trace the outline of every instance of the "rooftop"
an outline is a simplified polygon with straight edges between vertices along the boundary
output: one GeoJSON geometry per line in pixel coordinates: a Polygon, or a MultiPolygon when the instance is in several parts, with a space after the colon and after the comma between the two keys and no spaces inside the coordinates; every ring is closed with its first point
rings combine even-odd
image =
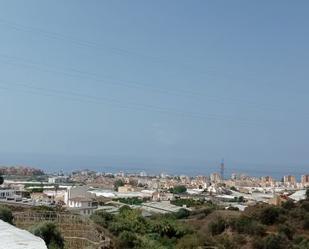
{"type": "Polygon", "coordinates": [[[47,249],[47,247],[42,239],[36,236],[25,230],[20,229],[13,226],[1,220],[0,221],[0,230],[1,244],[1,248],[5,248],[24,249],[47,249]]]}

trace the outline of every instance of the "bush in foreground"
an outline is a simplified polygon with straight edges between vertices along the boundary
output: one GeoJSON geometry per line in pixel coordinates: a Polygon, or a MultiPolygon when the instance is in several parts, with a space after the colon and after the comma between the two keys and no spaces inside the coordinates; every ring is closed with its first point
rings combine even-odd
{"type": "Polygon", "coordinates": [[[10,209],[6,207],[2,206],[0,206],[0,219],[11,224],[13,224],[13,215],[10,209]]]}
{"type": "Polygon", "coordinates": [[[60,232],[54,223],[50,222],[42,222],[44,223],[40,223],[32,228],[31,231],[34,235],[41,237],[45,242],[48,248],[51,249],[63,249],[64,247],[64,240],[60,232]]]}

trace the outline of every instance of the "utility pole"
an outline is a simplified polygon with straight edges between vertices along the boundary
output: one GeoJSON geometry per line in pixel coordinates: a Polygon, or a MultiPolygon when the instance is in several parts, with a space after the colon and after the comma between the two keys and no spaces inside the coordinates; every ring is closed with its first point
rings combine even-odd
{"type": "Polygon", "coordinates": [[[224,180],[224,172],[225,168],[224,163],[224,157],[221,162],[220,168],[221,180],[224,180]]]}

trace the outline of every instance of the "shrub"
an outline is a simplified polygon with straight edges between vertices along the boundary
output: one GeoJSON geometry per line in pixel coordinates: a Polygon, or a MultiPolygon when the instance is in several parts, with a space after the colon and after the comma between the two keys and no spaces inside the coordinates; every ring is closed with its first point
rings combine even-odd
{"type": "Polygon", "coordinates": [[[136,197],[132,197],[130,198],[119,198],[118,201],[125,204],[132,205],[141,205],[143,202],[144,201],[136,197]]]}
{"type": "Polygon", "coordinates": [[[219,247],[219,248],[230,249],[239,249],[239,245],[234,242],[232,238],[231,238],[227,235],[225,234],[220,235],[217,239],[217,243],[223,247],[219,247]]]}
{"type": "Polygon", "coordinates": [[[247,242],[246,237],[244,235],[239,234],[232,236],[234,237],[234,241],[236,244],[237,245],[245,245],[247,242]]]}
{"type": "Polygon", "coordinates": [[[210,222],[208,227],[210,232],[211,232],[212,235],[218,235],[225,231],[226,225],[227,225],[225,220],[220,217],[215,221],[210,222]]]}
{"type": "Polygon", "coordinates": [[[295,233],[295,229],[292,229],[294,228],[285,224],[284,225],[280,225],[279,228],[279,233],[284,235],[290,240],[292,240],[295,233]]]}
{"type": "Polygon", "coordinates": [[[293,242],[295,243],[293,244],[297,244],[296,245],[301,243],[302,241],[306,239],[305,237],[300,235],[296,235],[294,238],[293,242]]]}
{"type": "Polygon", "coordinates": [[[301,203],[301,208],[305,210],[307,212],[309,212],[309,201],[307,200],[303,201],[301,203]]]}
{"type": "Polygon", "coordinates": [[[241,216],[241,217],[234,219],[230,221],[230,225],[233,230],[236,231],[241,234],[245,234],[262,236],[264,235],[266,230],[265,227],[258,222],[252,218],[247,216],[241,216]]]}
{"type": "Polygon", "coordinates": [[[0,219],[11,224],[13,224],[13,215],[10,209],[4,206],[0,206],[0,219]]]}
{"type": "Polygon", "coordinates": [[[290,200],[287,201],[282,204],[282,206],[283,208],[289,210],[293,209],[295,206],[295,205],[294,201],[290,200]]]}
{"type": "Polygon", "coordinates": [[[304,219],[306,213],[305,210],[304,210],[300,208],[297,208],[290,210],[289,214],[292,218],[301,220],[304,219]]]}
{"type": "Polygon", "coordinates": [[[284,249],[291,248],[290,245],[286,239],[280,235],[268,235],[263,241],[263,249],[284,249]]]}
{"type": "Polygon", "coordinates": [[[139,210],[133,210],[125,206],[120,209],[119,210],[119,214],[114,217],[112,221],[108,224],[108,229],[113,233],[118,236],[121,232],[125,231],[128,231],[136,233],[145,233],[147,229],[147,223],[145,219],[141,215],[141,214],[139,210]]]}
{"type": "Polygon", "coordinates": [[[166,249],[166,247],[161,244],[160,241],[157,240],[160,238],[153,238],[149,236],[140,236],[137,241],[136,249],[166,249]]]}
{"type": "Polygon", "coordinates": [[[109,224],[113,219],[113,215],[108,213],[104,211],[98,211],[93,214],[92,214],[90,218],[97,224],[105,228],[107,228],[109,224]]]}
{"type": "Polygon", "coordinates": [[[267,207],[262,210],[259,217],[262,223],[266,225],[271,225],[278,221],[279,215],[280,213],[278,208],[271,206],[272,207],[267,207]]]}
{"type": "Polygon", "coordinates": [[[207,208],[203,210],[203,214],[206,216],[207,216],[214,211],[214,208],[207,208]]]}
{"type": "Polygon", "coordinates": [[[41,237],[45,242],[48,248],[51,249],[57,248],[60,249],[64,248],[64,240],[59,231],[54,223],[50,222],[42,222],[44,223],[40,223],[32,228],[31,231],[34,235],[41,237]]]}
{"type": "Polygon", "coordinates": [[[164,237],[165,236],[169,238],[176,237],[174,238],[179,238],[183,237],[186,233],[187,232],[183,225],[179,225],[175,220],[169,219],[162,219],[164,220],[159,219],[152,224],[152,228],[151,230],[160,234],[160,236],[164,237]]]}
{"type": "Polygon", "coordinates": [[[188,209],[181,208],[179,211],[174,214],[175,218],[178,219],[182,219],[186,218],[190,215],[190,211],[186,210],[188,209]]]}
{"type": "Polygon", "coordinates": [[[309,247],[309,240],[307,239],[303,240],[298,246],[298,249],[308,249],[309,247]]]}
{"type": "Polygon", "coordinates": [[[186,235],[179,240],[176,246],[176,249],[195,249],[202,245],[202,244],[199,238],[195,235],[189,234],[191,235],[186,235]]]}
{"type": "Polygon", "coordinates": [[[251,244],[253,249],[264,249],[264,244],[263,240],[260,239],[262,238],[256,237],[252,240],[251,244]]]}
{"type": "Polygon", "coordinates": [[[128,231],[124,231],[122,232],[121,232],[118,238],[118,242],[119,248],[135,248],[138,243],[138,239],[135,233],[133,233],[128,231]]]}
{"type": "Polygon", "coordinates": [[[309,230],[309,214],[306,214],[304,218],[303,225],[303,229],[308,230],[309,230]]]}

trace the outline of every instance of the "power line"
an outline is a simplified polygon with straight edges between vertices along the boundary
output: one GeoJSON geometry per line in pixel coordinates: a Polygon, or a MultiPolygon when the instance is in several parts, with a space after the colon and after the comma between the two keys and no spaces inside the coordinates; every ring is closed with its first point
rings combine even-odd
{"type": "MultiPolygon", "coordinates": [[[[18,23],[7,20],[2,17],[0,19],[0,24],[6,25],[8,27],[15,30],[39,35],[44,36],[47,38],[56,39],[68,42],[70,42],[79,46],[98,49],[107,51],[111,51],[120,55],[127,56],[133,56],[137,58],[146,59],[151,62],[156,63],[162,63],[169,64],[168,59],[138,52],[118,47],[106,47],[103,44],[91,41],[73,37],[56,32],[44,29],[18,23]]],[[[176,64],[182,68],[182,70],[186,70],[197,73],[205,75],[216,74],[215,70],[208,70],[207,72],[199,70],[196,68],[190,68],[190,66],[182,62],[182,60],[178,60],[177,62],[174,61],[171,63],[176,64]]],[[[234,75],[225,71],[223,75],[221,71],[220,74],[221,78],[225,74],[228,78],[228,79],[234,75]]]]}
{"type": "Polygon", "coordinates": [[[10,82],[9,85],[3,84],[0,85],[3,90],[12,90],[12,85],[15,86],[24,88],[31,91],[31,93],[39,95],[43,92],[45,95],[43,96],[56,96],[84,102],[87,103],[106,104],[110,104],[118,107],[130,109],[141,110],[148,110],[181,116],[184,117],[205,119],[209,120],[238,121],[241,125],[250,126],[259,126],[264,124],[255,122],[249,120],[241,119],[237,119],[234,117],[230,117],[221,115],[213,114],[208,114],[196,112],[188,112],[180,110],[162,107],[154,106],[156,105],[143,104],[132,102],[123,102],[116,99],[103,97],[97,97],[95,96],[82,94],[74,92],[56,89],[45,88],[26,84],[22,83],[14,83],[10,82]]]}
{"type": "Polygon", "coordinates": [[[56,32],[52,32],[45,29],[38,28],[25,25],[10,21],[5,19],[1,17],[0,19],[0,23],[6,25],[6,26],[16,30],[19,31],[42,35],[48,37],[46,38],[59,39],[65,41],[71,42],[77,45],[92,48],[110,51],[112,51],[119,54],[126,55],[150,59],[155,61],[162,62],[162,58],[157,57],[149,55],[146,55],[141,53],[128,50],[123,48],[115,47],[109,47],[105,48],[102,44],[95,42],[72,37],[56,32]]]}
{"type": "MultiPolygon", "coordinates": [[[[222,97],[206,96],[202,93],[189,91],[182,89],[170,89],[158,88],[138,82],[125,80],[118,80],[111,78],[104,78],[101,76],[74,68],[65,68],[64,71],[51,65],[45,65],[42,71],[42,63],[37,63],[31,62],[15,57],[15,58],[2,54],[2,57],[12,60],[24,60],[23,65],[19,64],[18,66],[31,67],[41,71],[50,72],[55,72],[72,77],[83,77],[101,84],[108,84],[114,86],[119,86],[138,89],[146,91],[150,90],[154,92],[162,94],[186,97],[191,99],[202,98],[206,98],[217,103],[242,105],[242,107],[248,107],[256,109],[277,111],[282,109],[279,107],[273,107],[236,99],[223,99],[222,97]]],[[[5,18],[0,18],[0,23],[18,31],[40,34],[49,38],[62,40],[71,42],[80,46],[90,47],[98,49],[110,50],[122,54],[131,55],[146,59],[154,60],[159,63],[166,61],[164,59],[120,48],[111,47],[105,48],[102,44],[75,38],[59,33],[20,24],[3,19],[5,18]]],[[[220,74],[220,76],[228,73],[226,72],[220,74]]],[[[8,62],[14,65],[14,62],[8,62]]]]}
{"type": "Polygon", "coordinates": [[[59,73],[66,76],[77,78],[82,77],[85,79],[89,79],[94,82],[101,84],[105,84],[119,87],[120,86],[122,87],[139,89],[145,91],[149,91],[167,95],[173,95],[179,97],[184,97],[196,100],[196,98],[205,99],[219,103],[226,104],[231,104],[242,105],[242,107],[250,107],[255,109],[268,110],[275,110],[277,109],[272,107],[266,106],[262,106],[256,103],[241,100],[233,99],[225,99],[221,97],[206,96],[205,94],[186,90],[182,89],[176,89],[158,88],[140,83],[140,82],[124,80],[117,80],[96,75],[96,74],[85,71],[70,67],[66,68],[62,68],[58,67],[48,64],[40,63],[31,61],[17,57],[9,56],[5,54],[0,53],[0,57],[6,59],[5,63],[11,64],[24,67],[33,68],[40,71],[55,73],[59,73]]]}

